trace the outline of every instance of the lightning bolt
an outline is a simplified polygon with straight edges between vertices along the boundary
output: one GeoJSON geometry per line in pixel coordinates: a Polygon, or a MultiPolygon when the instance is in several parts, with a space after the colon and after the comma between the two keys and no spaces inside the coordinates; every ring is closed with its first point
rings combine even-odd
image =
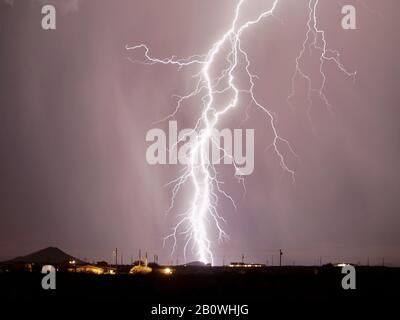
{"type": "MultiPolygon", "coordinates": [[[[188,182],[192,185],[193,195],[188,209],[178,215],[178,221],[169,235],[164,238],[164,245],[167,240],[173,239],[172,254],[177,249],[177,236],[183,236],[185,240],[183,250],[185,261],[187,250],[190,248],[200,261],[213,264],[214,260],[212,248],[213,243],[209,235],[211,226],[217,231],[219,241],[229,238],[221,226],[227,221],[218,213],[219,196],[225,196],[232,204],[236,208],[233,198],[222,189],[223,181],[219,180],[215,166],[208,158],[210,142],[219,148],[222,153],[222,158],[233,158],[214,138],[213,133],[221,119],[229,114],[231,110],[239,107],[239,98],[241,94],[249,97],[253,105],[262,111],[272,132],[272,143],[270,147],[273,151],[283,171],[295,182],[295,172],[286,162],[282,148],[284,145],[296,158],[297,155],[287,139],[279,134],[276,124],[276,118],[269,108],[258,101],[254,92],[256,75],[251,72],[251,64],[248,54],[241,44],[241,40],[248,29],[268,17],[274,17],[274,13],[280,1],[275,0],[269,9],[260,13],[255,19],[239,23],[241,10],[246,0],[239,0],[235,8],[234,15],[229,29],[212,45],[207,53],[203,55],[194,55],[188,58],[180,59],[174,56],[162,59],[154,57],[150,54],[150,50],[146,44],[125,47],[129,50],[144,50],[145,61],[140,62],[149,65],[160,64],[177,66],[178,70],[186,67],[199,66],[199,71],[193,77],[197,80],[193,90],[183,96],[179,96],[174,111],[161,121],[173,118],[188,99],[198,97],[201,102],[202,111],[194,127],[188,134],[181,137],[172,148],[177,148],[178,144],[184,141],[190,134],[194,134],[195,139],[191,142],[189,151],[183,160],[186,164],[178,177],[167,184],[173,188],[169,212],[174,208],[176,196],[188,182]],[[243,89],[243,83],[240,87],[235,74],[240,71],[244,71],[247,78],[247,85],[243,89]],[[229,93],[228,103],[218,105],[216,97],[229,93]],[[217,60],[220,56],[224,57],[225,63],[224,67],[218,68],[217,60]],[[218,69],[216,76],[212,76],[212,71],[218,69]]],[[[326,78],[323,69],[325,61],[333,61],[348,77],[353,75],[344,68],[339,59],[339,52],[327,48],[324,31],[317,27],[316,8],[319,0],[309,0],[309,16],[307,24],[307,33],[300,52],[295,60],[295,71],[292,78],[292,91],[288,97],[289,102],[294,95],[295,82],[298,74],[309,82],[309,100],[312,105],[311,92],[317,92],[326,105],[330,106],[329,102],[324,93],[326,78]],[[306,51],[307,44],[314,49],[320,51],[320,72],[323,80],[318,89],[313,87],[311,78],[301,67],[300,63],[306,51]]],[[[232,161],[235,171],[235,175],[239,181],[243,182],[241,169],[232,161]]]]}
{"type": "Polygon", "coordinates": [[[332,106],[325,94],[324,91],[326,83],[326,75],[324,71],[325,62],[333,62],[337,68],[347,76],[355,79],[356,71],[351,72],[347,70],[340,60],[340,52],[337,50],[328,49],[324,30],[318,28],[317,7],[319,3],[319,0],[309,0],[308,5],[308,11],[307,32],[300,51],[295,60],[295,69],[291,81],[291,91],[287,99],[288,103],[291,104],[291,100],[295,94],[295,86],[296,78],[299,76],[306,80],[308,85],[307,97],[308,101],[308,108],[307,112],[310,123],[314,131],[310,113],[313,103],[312,94],[316,93],[330,112],[332,110],[332,106]],[[319,87],[315,87],[311,77],[301,66],[301,61],[305,58],[307,45],[310,56],[313,50],[318,53],[319,65],[319,71],[321,78],[319,87]]]}

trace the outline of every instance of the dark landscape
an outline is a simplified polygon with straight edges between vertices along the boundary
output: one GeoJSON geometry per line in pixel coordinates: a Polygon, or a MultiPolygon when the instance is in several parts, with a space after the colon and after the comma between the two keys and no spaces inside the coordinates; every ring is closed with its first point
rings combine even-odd
{"type": "MultiPolygon", "coordinates": [[[[340,267],[330,264],[319,266],[306,266],[216,267],[192,265],[168,266],[149,264],[153,270],[148,273],[129,274],[132,265],[114,265],[117,274],[95,274],[91,271],[79,272],[69,269],[63,269],[59,259],[72,256],[60,254],[56,248],[41,250],[38,254],[30,255],[2,263],[0,278],[0,297],[1,301],[40,305],[44,300],[46,305],[61,305],[69,306],[73,302],[74,306],[83,304],[86,310],[91,310],[94,303],[98,303],[110,310],[114,308],[118,310],[129,309],[142,318],[163,319],[163,317],[151,315],[152,307],[160,305],[165,306],[185,306],[194,310],[198,304],[239,305],[248,305],[249,313],[240,317],[251,319],[257,314],[276,311],[276,307],[295,306],[311,312],[317,307],[329,306],[337,312],[344,308],[350,308],[356,311],[365,312],[367,308],[380,308],[395,307],[398,300],[398,289],[400,285],[400,268],[377,266],[356,266],[357,276],[357,286],[355,290],[344,290],[341,285],[343,275],[340,267]],[[42,279],[45,275],[40,273],[40,262],[34,263],[32,271],[20,267],[27,265],[26,257],[37,261],[44,257],[43,251],[56,255],[47,257],[57,266],[56,280],[57,290],[44,290],[41,286],[42,279]],[[171,273],[165,273],[166,267],[171,273]]],[[[218,315],[217,318],[228,319],[236,316],[218,315]]],[[[81,260],[77,265],[86,265],[81,260]]],[[[197,319],[207,317],[198,315],[197,319]]],[[[290,308],[284,312],[294,311],[290,308]]],[[[173,315],[166,318],[174,319],[173,315]]]]}

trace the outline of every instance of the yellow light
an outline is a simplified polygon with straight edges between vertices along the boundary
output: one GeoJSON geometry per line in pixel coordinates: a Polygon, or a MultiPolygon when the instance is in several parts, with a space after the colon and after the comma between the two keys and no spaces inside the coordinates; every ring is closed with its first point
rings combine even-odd
{"type": "Polygon", "coordinates": [[[147,274],[152,272],[152,268],[151,268],[147,266],[143,266],[135,265],[137,266],[133,266],[129,272],[131,274],[147,274]]]}
{"type": "Polygon", "coordinates": [[[344,267],[348,265],[349,264],[344,263],[340,263],[336,265],[339,267],[344,267]]]}
{"type": "Polygon", "coordinates": [[[168,267],[162,270],[162,271],[164,274],[169,275],[173,273],[172,269],[168,267]]]}

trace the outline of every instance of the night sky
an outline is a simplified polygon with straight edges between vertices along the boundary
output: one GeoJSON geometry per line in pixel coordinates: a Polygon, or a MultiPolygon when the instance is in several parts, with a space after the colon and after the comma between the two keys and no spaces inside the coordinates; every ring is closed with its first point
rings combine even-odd
{"type": "MultiPolygon", "coordinates": [[[[163,249],[163,240],[176,220],[176,210],[166,215],[172,190],[164,185],[183,167],[175,165],[151,166],[146,161],[146,132],[153,127],[167,128],[168,123],[153,124],[174,110],[174,94],[186,94],[193,85],[193,69],[177,71],[177,67],[157,65],[147,66],[130,60],[144,57],[138,52],[134,57],[124,47],[145,42],[156,57],[185,57],[205,52],[226,29],[232,18],[235,1],[196,0],[146,1],[133,0],[1,1],[0,7],[0,261],[55,245],[72,255],[90,260],[112,260],[112,249],[118,247],[126,262],[141,249],[160,256],[160,262],[167,262],[172,247],[168,243],[163,249]],[[44,3],[55,3],[57,10],[57,30],[45,31],[41,28],[41,8],[44,3]]],[[[343,64],[350,70],[358,70],[355,81],[342,73],[332,64],[326,63],[327,84],[325,92],[332,105],[330,112],[317,96],[310,111],[307,106],[306,83],[299,79],[296,83],[296,95],[287,103],[295,61],[306,33],[307,1],[282,0],[277,9],[277,19],[267,19],[247,32],[243,41],[252,62],[252,70],[258,75],[256,96],[277,115],[279,132],[289,140],[299,157],[295,157],[284,148],[288,163],[296,172],[296,183],[281,170],[278,159],[268,147],[272,138],[262,114],[252,107],[244,127],[255,129],[255,172],[246,178],[246,193],[232,176],[232,168],[223,166],[220,170],[228,190],[236,200],[237,210],[222,199],[220,212],[227,220],[225,228],[231,240],[214,246],[216,262],[239,260],[242,252],[249,261],[267,262],[281,248],[284,252],[284,263],[315,264],[322,257],[323,262],[343,261],[380,264],[384,256],[386,264],[400,265],[400,150],[399,99],[400,67],[398,60],[399,1],[395,0],[373,1],[347,1],[357,8],[357,30],[342,30],[340,7],[336,1],[320,0],[318,15],[320,26],[325,29],[329,48],[340,50],[343,64]]],[[[194,103],[176,117],[180,129],[191,127],[200,106],[194,103]]],[[[250,1],[244,12],[250,16],[259,8],[268,9],[272,1],[250,1]]],[[[230,128],[237,128],[246,108],[244,104],[224,125],[230,128]]],[[[321,79],[313,56],[303,63],[320,83],[321,79]]],[[[184,193],[178,202],[183,206],[189,195],[184,193]]]]}

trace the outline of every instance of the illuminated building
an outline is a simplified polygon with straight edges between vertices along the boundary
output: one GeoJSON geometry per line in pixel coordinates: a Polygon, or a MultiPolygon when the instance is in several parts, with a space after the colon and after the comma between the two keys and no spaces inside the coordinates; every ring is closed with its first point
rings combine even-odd
{"type": "Polygon", "coordinates": [[[262,267],[266,265],[261,264],[252,263],[238,262],[231,262],[229,266],[230,267],[243,267],[241,268],[245,267],[247,268],[262,267]]]}
{"type": "Polygon", "coordinates": [[[92,265],[81,265],[83,266],[78,266],[75,268],[76,272],[81,273],[91,273],[100,275],[105,273],[105,270],[101,267],[96,266],[92,265]]]}
{"type": "Polygon", "coordinates": [[[152,272],[152,268],[151,268],[146,265],[137,265],[135,266],[134,266],[130,269],[129,274],[147,274],[152,272]]]}

